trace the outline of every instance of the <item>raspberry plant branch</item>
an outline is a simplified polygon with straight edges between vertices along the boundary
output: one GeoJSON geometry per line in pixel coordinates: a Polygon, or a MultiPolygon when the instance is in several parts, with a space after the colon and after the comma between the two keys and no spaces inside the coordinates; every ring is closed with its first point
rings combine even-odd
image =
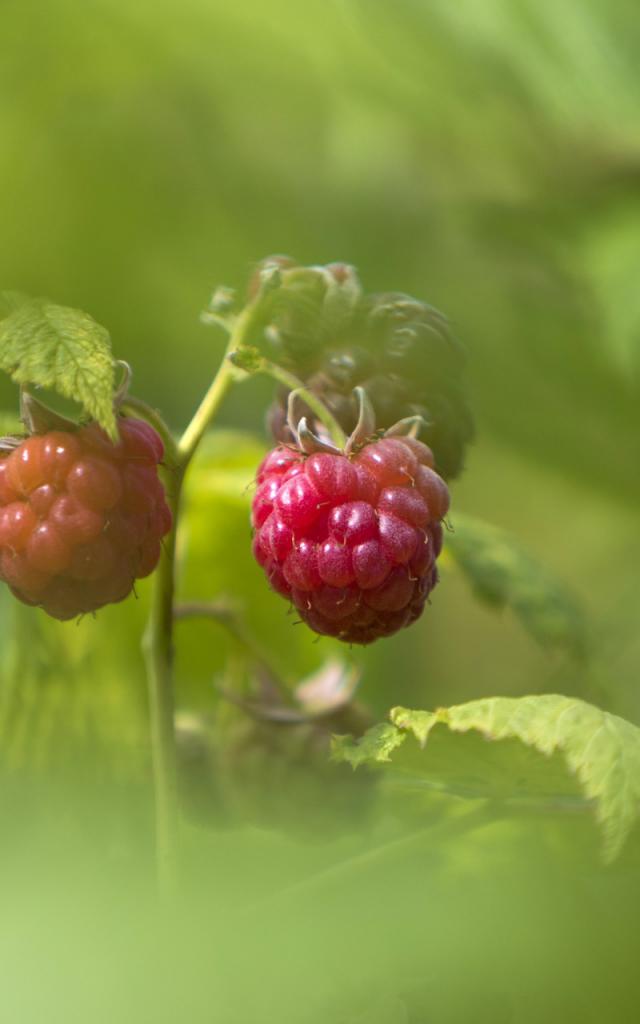
{"type": "Polygon", "coordinates": [[[169,894],[175,887],[178,837],[178,805],[175,739],[175,705],[173,685],[173,607],[175,580],[176,525],[179,511],[182,473],[176,468],[173,474],[167,474],[167,499],[173,518],[172,528],[165,541],[159,564],[154,578],[149,616],[142,643],[147,673],[155,808],[156,842],[156,864],[158,887],[162,894],[169,894]]]}
{"type": "Polygon", "coordinates": [[[238,316],[233,325],[221,365],[199,407],[178,443],[178,459],[183,471],[187,467],[205,433],[216,414],[233,381],[237,378],[237,369],[229,358],[232,353],[247,346],[254,333],[264,325],[265,309],[260,295],[257,300],[246,307],[238,316]]]}
{"type": "MultiPolygon", "coordinates": [[[[230,353],[246,346],[254,333],[264,324],[267,291],[262,293],[240,313],[234,322],[223,359],[213,380],[197,411],[177,444],[171,439],[167,450],[172,454],[166,465],[167,497],[173,517],[172,529],[166,539],[153,583],[150,612],[143,640],[143,648],[148,678],[150,723],[156,815],[156,858],[158,885],[161,893],[169,894],[175,889],[180,827],[177,788],[177,769],[175,735],[175,702],[173,678],[174,634],[175,554],[183,484],[187,469],[200,443],[237,375],[237,370],[229,358],[230,353]]],[[[127,398],[125,402],[157,427],[164,438],[169,436],[168,428],[154,411],[138,400],[127,398]]]]}

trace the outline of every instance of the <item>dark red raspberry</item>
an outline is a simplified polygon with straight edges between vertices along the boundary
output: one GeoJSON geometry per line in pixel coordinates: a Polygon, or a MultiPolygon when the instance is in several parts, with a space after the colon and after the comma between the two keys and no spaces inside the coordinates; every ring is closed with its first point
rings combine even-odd
{"type": "Polygon", "coordinates": [[[41,606],[50,616],[65,620],[124,599],[131,592],[135,579],[149,575],[158,564],[161,538],[171,529],[171,515],[157,468],[164,455],[163,441],[147,423],[130,417],[119,419],[119,441],[115,445],[101,428],[93,423],[74,432],[54,431],[29,438],[0,460],[0,576],[23,603],[41,606]]]}
{"type": "Polygon", "coordinates": [[[276,591],[291,600],[303,620],[315,631],[351,643],[366,644],[400,630],[418,618],[438,578],[435,562],[442,544],[441,521],[450,506],[447,486],[434,470],[432,450],[413,438],[389,437],[367,444],[354,455],[324,452],[308,455],[299,450],[281,446],[271,451],[259,468],[252,512],[255,556],[276,591]]]}

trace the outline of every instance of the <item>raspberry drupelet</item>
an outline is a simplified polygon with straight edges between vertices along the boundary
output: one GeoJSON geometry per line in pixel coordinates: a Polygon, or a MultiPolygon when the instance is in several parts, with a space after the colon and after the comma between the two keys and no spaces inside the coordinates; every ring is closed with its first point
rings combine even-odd
{"type": "Polygon", "coordinates": [[[171,514],[157,468],[165,453],[161,437],[145,422],[132,418],[118,419],[119,441],[114,444],[97,424],[90,424],[73,432],[57,430],[27,438],[0,461],[0,576],[10,587],[15,596],[27,604],[40,606],[50,615],[63,621],[122,600],[131,592],[135,579],[149,575],[158,564],[162,537],[171,529],[171,514]]]}
{"type": "Polygon", "coordinates": [[[317,633],[336,637],[348,643],[365,644],[394,633],[418,619],[438,578],[436,561],[442,545],[442,520],[450,506],[447,486],[434,469],[431,450],[415,438],[394,436],[371,441],[354,454],[324,451],[308,455],[294,447],[279,446],[260,465],[252,510],[254,534],[253,550],[273,589],[290,600],[303,620],[317,633]]]}

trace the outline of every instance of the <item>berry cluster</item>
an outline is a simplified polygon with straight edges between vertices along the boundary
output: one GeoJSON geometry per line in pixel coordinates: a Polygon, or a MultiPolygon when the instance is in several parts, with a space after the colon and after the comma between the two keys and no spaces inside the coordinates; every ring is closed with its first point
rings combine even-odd
{"type": "MultiPolygon", "coordinates": [[[[465,393],[465,351],[450,330],[447,318],[431,305],[399,292],[366,294],[361,287],[353,267],[338,262],[321,267],[303,267],[280,255],[265,260],[252,279],[248,294],[254,295],[264,268],[277,268],[280,279],[279,297],[265,337],[269,358],[293,371],[307,389],[319,397],[348,435],[355,427],[359,412],[353,389],[364,388],[375,413],[377,425],[384,430],[406,417],[419,416],[424,420],[419,436],[433,451],[437,472],[447,480],[459,475],[474,428],[465,393]]],[[[281,388],[269,414],[269,425],[275,439],[286,444],[295,439],[287,421],[288,390],[281,388]]],[[[313,429],[319,428],[312,411],[298,402],[298,416],[306,416],[313,429]]]]}
{"type": "Polygon", "coordinates": [[[26,439],[0,462],[0,576],[22,602],[40,606],[50,615],[62,621],[124,599],[132,590],[135,579],[149,575],[157,565],[162,538],[171,528],[171,516],[157,469],[165,451],[160,437],[148,424],[133,418],[119,419],[120,441],[115,445],[95,423],[73,432],[53,431],[26,439]]]}
{"type": "MultiPolygon", "coordinates": [[[[352,394],[356,385],[364,388],[375,412],[377,424],[385,428],[406,417],[420,415],[426,421],[420,435],[434,452],[437,470],[448,479],[456,477],[462,470],[465,452],[473,433],[473,425],[460,379],[464,356],[448,334],[446,321],[434,311],[427,313],[403,333],[397,324],[402,323],[401,316],[377,317],[375,330],[344,339],[335,338],[319,355],[311,371],[293,363],[294,369],[305,385],[321,399],[347,433],[353,429],[359,413],[352,394]]],[[[283,387],[269,413],[269,427],[278,440],[289,440],[291,436],[287,429],[286,412],[289,393],[283,387]]],[[[308,416],[313,423],[313,413],[300,402],[299,414],[308,416]]]]}
{"type": "Polygon", "coordinates": [[[255,557],[264,570],[272,587],[291,601],[304,621],[316,632],[363,645],[393,633],[417,620],[438,578],[435,562],[442,545],[441,521],[449,508],[448,486],[433,469],[433,455],[428,447],[416,439],[394,437],[371,442],[354,455],[325,452],[307,455],[297,449],[281,446],[271,451],[259,468],[252,512],[255,557]]]}

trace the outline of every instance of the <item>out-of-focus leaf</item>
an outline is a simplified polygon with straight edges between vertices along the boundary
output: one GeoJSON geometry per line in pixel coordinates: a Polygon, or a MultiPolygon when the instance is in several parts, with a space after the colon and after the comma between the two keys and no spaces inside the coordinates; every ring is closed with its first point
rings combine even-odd
{"type": "Polygon", "coordinates": [[[404,741],[405,737],[394,725],[387,723],[380,723],[367,731],[357,742],[351,736],[334,736],[332,748],[332,755],[335,760],[344,761],[356,768],[364,764],[375,762],[381,763],[390,761],[391,755],[404,741]]]}
{"type": "Polygon", "coordinates": [[[0,319],[7,317],[23,305],[30,301],[29,297],[20,292],[14,291],[4,291],[0,293],[0,319]]]}
{"type": "Polygon", "coordinates": [[[18,603],[3,584],[0,590],[0,613],[5,627],[0,658],[0,765],[4,771],[51,779],[58,777],[72,779],[80,772],[87,777],[130,783],[148,778],[149,741],[143,664],[139,648],[146,603],[131,597],[124,603],[99,610],[95,618],[86,616],[77,622],[58,623],[39,610],[18,603]]]}
{"type": "Polygon", "coordinates": [[[616,210],[612,216],[585,227],[579,251],[599,315],[601,328],[597,334],[603,358],[624,378],[637,383],[640,379],[640,291],[637,286],[640,275],[640,247],[638,243],[640,218],[635,207],[625,206],[622,211],[616,210]]]}
{"type": "Polygon", "coordinates": [[[511,607],[525,627],[539,643],[567,649],[577,654],[584,653],[586,645],[586,623],[578,603],[571,593],[521,548],[509,534],[492,525],[470,517],[456,515],[454,523],[455,530],[447,535],[446,549],[467,578],[479,599],[500,608],[511,607]]]}
{"type": "Polygon", "coordinates": [[[38,386],[54,390],[64,397],[75,401],[115,439],[117,433],[113,408],[114,364],[108,331],[87,314],[78,310],[53,304],[45,300],[32,300],[19,305],[0,322],[0,367],[18,383],[38,386]]]}
{"type": "Polygon", "coordinates": [[[391,761],[393,767],[410,774],[420,771],[430,783],[470,796],[499,798],[554,796],[561,801],[576,790],[572,776],[587,800],[593,801],[604,838],[604,857],[609,862],[618,855],[640,811],[640,729],[629,722],[585,702],[556,694],[517,698],[490,698],[432,712],[394,708],[389,717],[400,736],[394,736],[388,724],[376,726],[356,742],[348,737],[335,737],[333,756],[354,766],[391,761]],[[415,748],[405,757],[406,747],[390,758],[406,731],[413,735],[423,753],[417,759],[415,748]],[[451,733],[475,733],[472,742],[461,743],[451,733]],[[447,725],[449,734],[434,730],[438,724],[447,725]],[[560,755],[566,769],[563,780],[559,758],[551,755],[560,755]]]}

